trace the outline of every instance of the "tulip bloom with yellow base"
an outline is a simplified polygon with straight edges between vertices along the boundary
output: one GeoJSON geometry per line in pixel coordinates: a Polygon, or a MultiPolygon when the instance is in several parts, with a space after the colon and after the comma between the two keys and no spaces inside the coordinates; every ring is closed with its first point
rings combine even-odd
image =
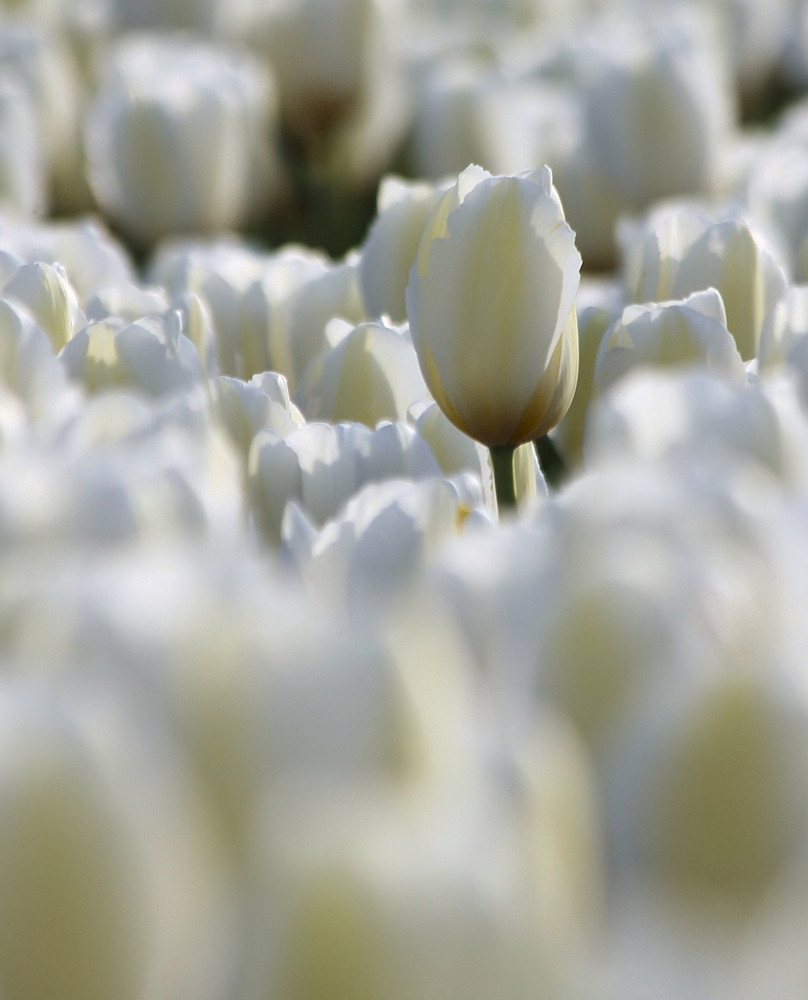
{"type": "Polygon", "coordinates": [[[478,166],[469,166],[439,200],[425,228],[411,273],[406,298],[412,337],[427,386],[446,415],[464,432],[491,448],[511,448],[543,436],[561,420],[573,397],[578,372],[578,341],[575,305],[581,260],[548,167],[514,176],[493,176],[478,166]]]}

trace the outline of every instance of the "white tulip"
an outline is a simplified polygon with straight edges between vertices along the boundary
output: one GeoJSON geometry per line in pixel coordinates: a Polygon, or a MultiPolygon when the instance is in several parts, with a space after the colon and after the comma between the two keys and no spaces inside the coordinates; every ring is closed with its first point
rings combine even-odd
{"type": "Polygon", "coordinates": [[[154,397],[187,390],[204,382],[204,369],[198,353],[191,341],[183,334],[180,313],[171,312],[162,316],[147,317],[134,324],[113,317],[91,323],[70,340],[60,354],[72,379],[81,383],[91,392],[97,392],[113,387],[129,387],[154,397]]]}
{"type": "Polygon", "coordinates": [[[269,430],[281,436],[289,434],[306,422],[303,416],[290,398],[285,378],[277,373],[267,372],[252,378],[248,383],[224,375],[211,380],[211,390],[214,412],[246,459],[255,436],[262,430],[269,430]]]}
{"type": "Polygon", "coordinates": [[[88,218],[72,221],[18,221],[0,220],[0,233],[4,249],[11,251],[20,258],[19,263],[45,263],[63,268],[70,283],[77,293],[81,307],[86,310],[88,302],[101,290],[121,285],[127,287],[137,283],[135,269],[125,248],[111,236],[98,218],[88,218]]]}
{"type": "Polygon", "coordinates": [[[337,320],[330,323],[325,334],[335,340],[334,346],[325,348],[310,363],[304,372],[294,398],[308,420],[362,422],[373,428],[381,421],[404,421],[411,404],[429,397],[408,330],[394,328],[382,322],[361,324],[354,327],[337,320]]]}
{"type": "Polygon", "coordinates": [[[47,205],[73,211],[87,207],[84,182],[81,173],[80,148],[80,114],[81,98],[75,65],[60,33],[24,22],[12,23],[4,22],[0,30],[0,71],[16,80],[30,97],[37,127],[41,159],[47,183],[46,197],[47,205]]]}
{"type": "Polygon", "coordinates": [[[602,301],[588,306],[579,299],[578,307],[579,367],[578,378],[572,402],[564,417],[552,433],[552,439],[568,466],[573,469],[582,464],[586,431],[595,384],[595,372],[602,339],[622,311],[622,295],[619,300],[602,301]]]}
{"type": "Polygon", "coordinates": [[[705,213],[687,205],[654,213],[636,228],[624,227],[623,232],[630,295],[638,302],[684,299],[692,293],[712,286],[720,292],[726,310],[728,327],[736,342],[742,359],[747,361],[757,357],[763,328],[770,322],[773,311],[786,294],[787,276],[762,239],[743,218],[712,219],[705,213]]]}
{"type": "Polygon", "coordinates": [[[162,727],[146,720],[107,681],[107,690],[96,689],[94,698],[79,694],[79,684],[48,688],[38,683],[5,688],[0,704],[3,721],[0,743],[0,796],[4,818],[0,838],[0,986],[4,994],[21,998],[62,997],[68,1000],[150,996],[166,1000],[178,986],[208,1000],[215,1000],[224,987],[228,954],[225,866],[216,851],[216,836],[192,778],[162,727]]]}
{"type": "Polygon", "coordinates": [[[596,466],[619,460],[644,462],[673,461],[689,466],[709,468],[713,476],[729,483],[737,472],[751,477],[755,472],[776,476],[785,484],[796,480],[801,464],[799,450],[793,447],[785,417],[780,416],[772,402],[759,387],[739,384],[720,375],[712,375],[705,371],[648,368],[639,369],[617,383],[592,406],[586,444],[587,463],[596,466]]]}
{"type": "Polygon", "coordinates": [[[472,472],[480,479],[487,508],[493,513],[496,509],[493,473],[489,449],[464,433],[452,423],[435,402],[425,400],[410,408],[408,419],[431,449],[444,475],[451,476],[464,472],[472,472]]]}
{"type": "Polygon", "coordinates": [[[167,288],[173,307],[182,309],[196,335],[195,342],[212,355],[208,363],[208,371],[247,380],[255,374],[272,368],[266,332],[249,321],[244,312],[244,301],[249,288],[262,272],[263,264],[261,255],[233,236],[207,241],[179,239],[163,241],[153,259],[149,271],[150,280],[167,288]]]}
{"type": "Polygon", "coordinates": [[[242,305],[243,325],[252,338],[264,340],[268,345],[271,369],[285,375],[293,395],[307,366],[327,344],[326,327],[331,318],[341,318],[350,323],[362,323],[366,318],[359,285],[357,256],[353,255],[336,263],[315,251],[297,247],[288,247],[266,258],[264,269],[245,294],[242,305]]]}
{"type": "Polygon", "coordinates": [[[106,67],[86,119],[85,140],[90,185],[101,208],[135,243],[147,248],[159,238],[172,233],[214,232],[239,227],[263,207],[261,197],[270,193],[275,179],[270,145],[275,109],[274,87],[269,73],[246,54],[198,41],[155,35],[124,36],[106,55],[106,67]]]}
{"type": "Polygon", "coordinates": [[[12,216],[34,216],[44,211],[47,204],[47,181],[40,135],[37,127],[36,112],[33,100],[23,85],[10,74],[3,72],[0,76],[0,206],[5,214],[12,216]]]}
{"type": "Polygon", "coordinates": [[[142,990],[148,973],[149,953],[146,889],[135,831],[129,830],[117,793],[106,785],[99,767],[64,714],[45,704],[35,705],[6,691],[2,699],[3,736],[0,748],[0,798],[5,819],[0,837],[0,880],[3,902],[0,911],[0,987],[4,993],[22,998],[59,995],[69,998],[136,997],[142,990]]]}
{"type": "Polygon", "coordinates": [[[388,606],[410,584],[419,577],[425,563],[439,551],[442,545],[465,528],[470,518],[476,523],[488,521],[478,480],[467,473],[453,478],[393,479],[365,484],[319,531],[309,521],[308,530],[299,522],[306,514],[288,509],[282,527],[283,541],[298,570],[309,586],[332,602],[345,602],[355,613],[369,615],[374,608],[388,606]]]}
{"type": "Polygon", "coordinates": [[[373,0],[284,0],[252,10],[242,38],[268,59],[277,74],[282,111],[292,129],[306,140],[316,139],[353,112],[368,85],[372,48],[377,40],[377,23],[381,7],[373,0]]]}
{"type": "Polygon", "coordinates": [[[54,353],[58,353],[76,334],[85,324],[85,317],[79,306],[78,298],[62,266],[36,262],[19,266],[0,289],[0,298],[27,313],[48,336],[54,353]]]}
{"type": "Polygon", "coordinates": [[[624,20],[614,32],[604,30],[593,45],[590,36],[589,69],[584,95],[587,142],[607,184],[618,194],[626,208],[639,209],[660,198],[687,193],[712,193],[718,186],[722,157],[733,126],[733,96],[720,48],[697,16],[680,11],[671,16],[635,26],[624,20]]]}
{"type": "Polygon", "coordinates": [[[402,423],[382,423],[374,432],[362,424],[337,424],[309,423],[283,438],[268,431],[261,432],[253,440],[248,459],[248,486],[253,514],[262,539],[273,545],[279,541],[284,510],[289,500],[296,500],[316,524],[321,524],[336,513],[353,494],[367,482],[402,477],[421,478],[438,475],[440,470],[428,446],[409,425],[402,423]]]}
{"type": "Polygon", "coordinates": [[[410,271],[425,227],[432,210],[447,185],[422,181],[408,181],[391,175],[383,178],[378,191],[376,215],[362,246],[359,267],[359,278],[365,307],[370,317],[388,316],[395,322],[403,322],[406,318],[405,293],[410,271]]]}
{"type": "Polygon", "coordinates": [[[790,275],[796,282],[808,279],[808,242],[805,237],[808,223],[808,103],[800,101],[782,115],[776,128],[770,133],[752,158],[742,192],[743,204],[753,218],[771,231],[780,248],[790,275]]]}
{"type": "Polygon", "coordinates": [[[29,419],[35,419],[46,412],[65,387],[65,371],[53,354],[53,348],[47,333],[23,310],[17,308],[11,303],[0,298],[0,382],[25,404],[29,419]]]}
{"type": "Polygon", "coordinates": [[[427,386],[445,413],[461,430],[488,445],[518,445],[543,435],[560,420],[572,400],[577,376],[578,342],[574,303],[581,261],[548,168],[512,177],[493,177],[479,167],[468,167],[438,203],[424,233],[407,291],[407,304],[412,336],[427,386]]]}
{"type": "Polygon", "coordinates": [[[722,919],[731,921],[754,911],[777,880],[784,876],[805,841],[808,804],[799,776],[808,757],[802,684],[780,674],[768,661],[757,669],[739,669],[741,663],[718,661],[672,686],[663,687],[624,733],[609,776],[613,835],[619,838],[621,861],[660,880],[672,901],[683,900],[700,907],[710,897],[721,907],[722,919]]]}
{"type": "Polygon", "coordinates": [[[727,328],[722,298],[714,288],[692,294],[684,300],[626,306],[620,318],[603,334],[596,363],[594,382],[596,392],[600,393],[629,371],[641,365],[673,367],[700,367],[714,374],[721,374],[741,384],[745,381],[745,370],[734,340],[727,328]]]}
{"type": "Polygon", "coordinates": [[[526,1000],[537,995],[553,995],[557,984],[521,870],[499,860],[505,834],[498,837],[504,821],[490,821],[480,797],[462,785],[451,798],[457,811],[416,809],[378,786],[347,788],[332,781],[326,786],[313,782],[286,789],[281,799],[269,800],[255,828],[258,917],[251,936],[256,961],[248,967],[251,995],[320,996],[325,993],[337,1000],[410,1000],[439,994],[443,1000],[526,1000]],[[278,946],[273,955],[268,954],[265,942],[274,929],[278,946]]]}
{"type": "Polygon", "coordinates": [[[776,304],[762,330],[758,354],[758,370],[762,373],[781,369],[792,347],[808,333],[808,284],[791,285],[783,297],[776,304]]]}

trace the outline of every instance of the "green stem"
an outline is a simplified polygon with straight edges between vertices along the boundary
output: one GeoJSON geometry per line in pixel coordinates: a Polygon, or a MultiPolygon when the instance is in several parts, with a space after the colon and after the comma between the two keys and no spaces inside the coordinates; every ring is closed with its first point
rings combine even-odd
{"type": "Polygon", "coordinates": [[[510,508],[515,510],[516,504],[516,488],[514,468],[514,447],[509,445],[493,446],[490,449],[494,474],[494,479],[498,508],[501,514],[510,508]]]}

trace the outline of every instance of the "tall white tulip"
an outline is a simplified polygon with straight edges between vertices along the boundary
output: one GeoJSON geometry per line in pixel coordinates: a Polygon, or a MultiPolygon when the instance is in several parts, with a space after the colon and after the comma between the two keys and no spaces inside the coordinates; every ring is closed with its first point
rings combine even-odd
{"type": "Polygon", "coordinates": [[[475,165],[461,172],[455,185],[440,199],[425,229],[407,289],[407,306],[413,340],[428,388],[446,414],[460,429],[489,446],[515,446],[543,435],[562,418],[574,394],[578,364],[577,320],[574,306],[581,262],[548,167],[512,176],[493,176],[475,165]]]}

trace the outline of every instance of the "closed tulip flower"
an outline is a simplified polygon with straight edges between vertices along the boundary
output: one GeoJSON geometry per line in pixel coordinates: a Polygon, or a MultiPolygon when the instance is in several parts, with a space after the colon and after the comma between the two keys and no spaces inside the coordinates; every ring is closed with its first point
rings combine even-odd
{"type": "Polygon", "coordinates": [[[462,431],[490,446],[515,446],[543,435],[561,419],[571,401],[577,377],[578,342],[574,301],[579,281],[580,260],[548,167],[515,176],[493,176],[473,165],[459,175],[457,183],[440,199],[424,233],[407,291],[407,304],[412,336],[427,385],[444,412],[462,431]]]}
{"type": "Polygon", "coordinates": [[[512,176],[494,176],[473,165],[460,174],[456,183],[439,201],[425,229],[407,291],[407,305],[412,337],[426,382],[437,402],[456,426],[489,447],[512,448],[546,434],[565,414],[575,390],[578,366],[577,318],[574,306],[581,262],[548,167],[512,176]]]}
{"type": "Polygon", "coordinates": [[[210,233],[238,229],[263,211],[274,194],[278,177],[273,142],[277,91],[270,71],[244,51],[190,38],[146,33],[126,35],[106,52],[97,92],[85,118],[85,146],[88,181],[101,212],[142,251],[172,233],[210,233]]]}

